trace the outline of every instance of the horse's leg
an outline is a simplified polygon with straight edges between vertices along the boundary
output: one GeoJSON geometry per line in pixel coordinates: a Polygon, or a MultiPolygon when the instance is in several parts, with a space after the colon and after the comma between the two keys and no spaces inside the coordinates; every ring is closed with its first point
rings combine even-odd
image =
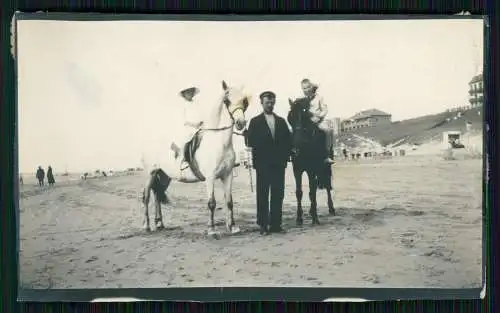
{"type": "Polygon", "coordinates": [[[144,216],[143,227],[146,232],[150,232],[151,231],[149,217],[149,208],[148,210],[150,200],[151,190],[151,179],[150,179],[145,186],[143,190],[142,203],[143,201],[144,209],[144,216]]]}
{"type": "Polygon", "coordinates": [[[328,188],[326,188],[326,189],[328,200],[329,214],[331,215],[335,215],[335,210],[332,198],[332,189],[328,188]]]}
{"type": "Polygon", "coordinates": [[[154,193],[155,195],[155,229],[157,230],[161,230],[165,228],[162,220],[161,203],[160,196],[161,198],[160,191],[158,190],[154,193]]]}
{"type": "Polygon", "coordinates": [[[233,206],[232,191],[232,187],[233,177],[232,172],[225,177],[221,179],[223,183],[224,187],[224,195],[227,207],[226,218],[226,227],[228,232],[232,232],[234,233],[239,231],[235,225],[233,206]]]}
{"type": "Polygon", "coordinates": [[[210,211],[209,219],[208,224],[209,229],[208,230],[208,235],[212,235],[215,234],[215,229],[214,214],[216,206],[216,201],[214,195],[214,179],[212,178],[207,178],[206,183],[206,187],[208,199],[208,208],[210,211]]]}
{"type": "Polygon", "coordinates": [[[296,196],[297,206],[296,221],[296,225],[298,226],[302,226],[303,222],[303,218],[302,199],[303,194],[302,187],[302,177],[303,171],[294,169],[294,174],[296,186],[296,196]]]}
{"type": "Polygon", "coordinates": [[[320,224],[318,219],[317,210],[317,201],[316,197],[317,189],[317,178],[314,172],[312,171],[307,171],[309,184],[309,190],[310,206],[311,204],[309,212],[311,216],[312,220],[312,225],[318,225],[320,224]]]}
{"type": "Polygon", "coordinates": [[[329,214],[331,215],[335,215],[334,203],[333,202],[332,196],[333,186],[332,179],[333,175],[333,171],[331,167],[327,170],[326,176],[327,174],[328,183],[325,189],[326,189],[328,202],[329,214]]]}

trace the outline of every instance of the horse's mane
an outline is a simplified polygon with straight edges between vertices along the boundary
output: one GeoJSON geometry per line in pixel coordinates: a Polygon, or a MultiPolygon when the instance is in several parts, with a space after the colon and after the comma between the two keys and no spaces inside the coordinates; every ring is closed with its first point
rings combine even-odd
{"type": "Polygon", "coordinates": [[[307,97],[297,98],[293,103],[290,109],[288,117],[289,122],[295,129],[297,125],[300,128],[308,128],[313,125],[310,121],[310,117],[308,112],[310,105],[310,100],[307,97]],[[300,122],[301,126],[296,124],[300,122]]]}
{"type": "Polygon", "coordinates": [[[295,100],[295,103],[301,104],[302,105],[307,109],[310,104],[310,100],[306,97],[300,97],[295,100]]]}
{"type": "MultiPolygon", "coordinates": [[[[202,105],[204,106],[200,106],[201,114],[205,120],[211,119],[215,116],[219,116],[221,114],[221,110],[224,110],[224,101],[225,93],[222,89],[220,92],[214,93],[207,93],[202,95],[202,93],[198,94],[197,97],[198,104],[202,105]]],[[[242,86],[239,91],[240,91],[244,88],[242,86]]],[[[229,87],[230,91],[232,87],[229,87]]]]}

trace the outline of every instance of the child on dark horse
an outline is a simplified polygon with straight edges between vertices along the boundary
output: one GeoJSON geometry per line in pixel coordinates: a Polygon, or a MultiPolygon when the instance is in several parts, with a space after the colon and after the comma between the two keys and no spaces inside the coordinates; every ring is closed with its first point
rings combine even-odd
{"type": "Polygon", "coordinates": [[[309,112],[311,116],[311,120],[318,128],[322,133],[324,139],[326,152],[326,157],[324,161],[327,164],[333,164],[333,134],[329,124],[326,118],[328,111],[328,106],[324,101],[323,97],[319,95],[317,91],[319,85],[313,84],[310,80],[306,78],[301,81],[302,90],[305,96],[309,99],[310,103],[309,112]]]}
{"type": "Polygon", "coordinates": [[[184,123],[182,128],[177,131],[178,136],[171,145],[171,149],[174,150],[176,159],[180,156],[182,160],[182,158],[185,146],[192,138],[196,131],[201,127],[202,123],[202,118],[200,113],[200,109],[195,100],[194,102],[194,97],[199,93],[199,89],[196,87],[191,87],[181,91],[180,96],[185,100],[184,111],[184,123]]]}

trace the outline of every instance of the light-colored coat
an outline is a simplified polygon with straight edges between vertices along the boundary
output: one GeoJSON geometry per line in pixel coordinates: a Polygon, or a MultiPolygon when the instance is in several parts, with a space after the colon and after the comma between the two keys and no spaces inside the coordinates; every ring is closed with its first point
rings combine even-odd
{"type": "Polygon", "coordinates": [[[202,108],[196,99],[194,99],[190,101],[183,100],[181,104],[183,107],[183,122],[180,128],[176,132],[176,137],[174,140],[176,144],[180,147],[184,146],[185,143],[191,139],[197,130],[198,129],[188,124],[197,124],[203,121],[204,116],[201,110],[202,108]]]}
{"type": "Polygon", "coordinates": [[[316,124],[317,124],[320,129],[326,131],[330,129],[327,121],[325,120],[328,113],[328,107],[320,93],[316,93],[315,97],[310,100],[310,106],[309,111],[311,114],[311,121],[316,124]]]}

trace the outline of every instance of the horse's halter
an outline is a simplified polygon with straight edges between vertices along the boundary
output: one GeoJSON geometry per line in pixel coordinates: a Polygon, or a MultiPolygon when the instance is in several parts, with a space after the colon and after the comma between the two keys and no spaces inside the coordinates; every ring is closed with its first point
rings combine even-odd
{"type": "Polygon", "coordinates": [[[226,90],[223,99],[223,101],[232,119],[234,120],[233,116],[236,111],[241,110],[245,112],[249,104],[248,101],[248,97],[246,96],[241,99],[238,103],[231,103],[231,102],[228,97],[230,90],[226,90]]]}
{"type": "Polygon", "coordinates": [[[214,128],[206,129],[208,128],[203,128],[203,130],[211,130],[216,131],[225,130],[234,127],[235,121],[233,116],[236,111],[240,110],[243,112],[245,112],[249,104],[248,97],[244,97],[237,103],[232,103],[229,99],[228,97],[231,89],[227,89],[229,90],[226,90],[222,99],[223,102],[226,108],[227,109],[231,119],[231,123],[230,125],[218,128],[214,128]]]}
{"type": "Polygon", "coordinates": [[[305,111],[306,113],[306,108],[304,107],[302,103],[297,103],[297,101],[294,105],[298,107],[294,108],[297,111],[295,112],[298,116],[297,117],[297,123],[295,123],[294,129],[296,130],[300,130],[304,127],[303,122],[303,115],[305,111]]]}

